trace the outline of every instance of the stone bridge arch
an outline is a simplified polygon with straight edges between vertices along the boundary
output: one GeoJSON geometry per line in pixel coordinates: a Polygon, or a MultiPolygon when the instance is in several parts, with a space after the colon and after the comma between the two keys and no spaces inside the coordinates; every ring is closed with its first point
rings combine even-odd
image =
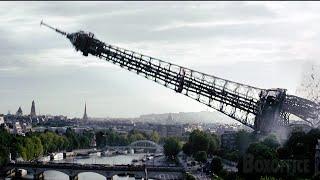
{"type": "Polygon", "coordinates": [[[77,172],[77,174],[78,178],[80,174],[91,173],[97,174],[105,178],[106,179],[111,179],[111,175],[110,177],[108,173],[106,173],[98,171],[79,171],[81,172],[77,172]]]}
{"type": "Polygon", "coordinates": [[[14,169],[21,169],[26,170],[26,171],[34,176],[34,178],[36,177],[43,176],[45,172],[52,171],[59,172],[66,175],[67,176],[72,177],[77,176],[74,171],[66,169],[59,169],[43,168],[39,168],[23,167],[18,167],[14,169]]]}
{"type": "Polygon", "coordinates": [[[51,172],[58,172],[65,175],[70,177],[71,175],[72,177],[72,173],[67,171],[65,171],[58,169],[46,169],[48,170],[44,170],[41,172],[37,172],[43,174],[43,175],[46,179],[46,173],[51,172]]]}
{"type": "Polygon", "coordinates": [[[74,170],[73,173],[73,175],[78,175],[82,173],[91,173],[98,174],[105,177],[106,178],[110,176],[110,173],[104,172],[105,171],[95,170],[74,170]]]}
{"type": "Polygon", "coordinates": [[[45,172],[52,171],[59,172],[64,174],[72,178],[77,177],[79,174],[84,173],[93,173],[98,174],[106,178],[107,179],[109,179],[116,174],[113,174],[113,173],[100,170],[93,170],[95,169],[89,170],[83,170],[65,169],[60,169],[42,168],[16,168],[19,169],[23,169],[27,171],[27,172],[32,174],[35,176],[44,175],[45,172]]]}

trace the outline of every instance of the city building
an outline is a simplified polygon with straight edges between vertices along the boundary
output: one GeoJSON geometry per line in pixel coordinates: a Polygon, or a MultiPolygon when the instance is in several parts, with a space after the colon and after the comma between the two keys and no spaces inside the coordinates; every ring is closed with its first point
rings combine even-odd
{"type": "Polygon", "coordinates": [[[170,137],[170,136],[181,137],[183,135],[184,131],[184,129],[182,125],[167,125],[167,136],[170,137]]]}
{"type": "Polygon", "coordinates": [[[22,132],[24,132],[24,133],[32,131],[32,126],[30,124],[26,123],[22,123],[21,128],[22,128],[22,132]]]}
{"type": "Polygon", "coordinates": [[[63,134],[66,133],[67,127],[48,127],[47,129],[50,131],[55,132],[59,134],[63,134]]]}
{"type": "Polygon", "coordinates": [[[1,125],[5,123],[3,115],[0,115],[0,125],[1,125]]]}
{"type": "Polygon", "coordinates": [[[163,125],[159,125],[157,129],[157,133],[158,132],[160,136],[165,137],[167,137],[168,136],[167,131],[167,126],[163,125]]]}
{"type": "Polygon", "coordinates": [[[221,136],[221,148],[224,149],[228,150],[232,150],[236,149],[236,132],[234,131],[225,131],[221,136]]]}
{"type": "Polygon", "coordinates": [[[13,133],[16,134],[20,135],[24,135],[23,130],[19,122],[15,122],[14,126],[13,127],[13,133]]]}
{"type": "Polygon", "coordinates": [[[152,134],[152,131],[157,131],[160,136],[165,137],[173,137],[171,136],[179,137],[183,136],[184,132],[185,132],[184,129],[183,125],[178,124],[176,125],[167,125],[159,124],[157,125],[153,125],[154,127],[148,129],[151,131],[152,134]]]}
{"type": "Polygon", "coordinates": [[[188,124],[187,127],[185,127],[184,131],[187,132],[191,132],[195,130],[198,130],[203,131],[203,129],[202,125],[201,125],[197,123],[195,124],[188,124]]]}
{"type": "Polygon", "coordinates": [[[32,118],[37,116],[36,115],[35,103],[33,99],[32,103],[30,115],[32,118]]]}
{"type": "Polygon", "coordinates": [[[168,118],[166,120],[166,125],[168,125],[173,122],[174,122],[174,121],[173,117],[171,113],[169,113],[168,118]]]}

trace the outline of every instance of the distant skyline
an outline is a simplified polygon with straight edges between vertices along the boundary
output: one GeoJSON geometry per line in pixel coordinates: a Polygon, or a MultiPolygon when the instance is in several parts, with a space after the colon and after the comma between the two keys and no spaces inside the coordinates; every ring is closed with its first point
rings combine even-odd
{"type": "Polygon", "coordinates": [[[0,69],[1,95],[0,113],[6,114],[9,110],[14,114],[21,105],[24,114],[29,112],[33,99],[36,105],[36,113],[57,115],[61,114],[70,117],[82,117],[85,101],[87,105],[88,117],[136,117],[143,114],[175,112],[191,112],[213,110],[204,105],[126,70],[92,56],[86,57],[75,51],[68,40],[52,31],[39,26],[41,19],[51,25],[68,32],[83,30],[92,32],[102,41],[203,72],[234,81],[262,88],[287,88],[289,94],[295,94],[300,81],[303,68],[310,61],[319,62],[320,16],[320,2],[315,2],[0,2],[0,69]]]}

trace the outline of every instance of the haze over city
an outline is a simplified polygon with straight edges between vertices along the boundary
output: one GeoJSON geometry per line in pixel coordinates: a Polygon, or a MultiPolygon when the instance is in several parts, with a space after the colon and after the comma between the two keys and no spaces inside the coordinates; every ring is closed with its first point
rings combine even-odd
{"type": "Polygon", "coordinates": [[[289,94],[295,94],[303,68],[309,61],[318,61],[319,29],[318,25],[320,4],[316,3],[288,2],[175,2],[12,2],[2,2],[0,12],[0,41],[0,81],[2,85],[0,92],[2,99],[0,106],[0,113],[15,112],[20,105],[25,113],[29,113],[32,99],[36,101],[37,109],[42,114],[60,114],[81,117],[86,100],[88,114],[93,117],[134,117],[142,114],[212,110],[206,106],[146,79],[92,56],[84,57],[73,49],[71,44],[63,37],[38,25],[42,19],[54,26],[68,32],[83,30],[92,32],[102,41],[203,72],[238,82],[262,88],[287,88],[289,94]]]}

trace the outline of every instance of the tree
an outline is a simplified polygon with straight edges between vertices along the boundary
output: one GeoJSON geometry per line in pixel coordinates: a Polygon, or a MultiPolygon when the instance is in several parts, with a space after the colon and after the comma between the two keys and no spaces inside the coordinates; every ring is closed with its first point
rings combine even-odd
{"type": "Polygon", "coordinates": [[[9,150],[5,147],[0,147],[0,166],[4,165],[9,162],[9,150]]]}
{"type": "Polygon", "coordinates": [[[99,148],[105,147],[106,145],[106,138],[104,132],[100,131],[96,133],[96,143],[99,148]]]}
{"type": "Polygon", "coordinates": [[[239,160],[237,169],[238,167],[239,174],[243,175],[246,179],[258,179],[262,176],[269,175],[273,175],[280,172],[274,172],[271,166],[271,165],[275,164],[276,166],[273,167],[279,167],[281,166],[280,161],[278,161],[277,155],[275,150],[271,148],[260,142],[257,143],[254,143],[250,144],[250,145],[243,157],[239,160]],[[271,162],[269,163],[264,163],[266,162],[271,162]]]}
{"type": "Polygon", "coordinates": [[[27,136],[15,136],[10,134],[3,129],[0,128],[0,145],[1,143],[0,152],[0,166],[8,162],[9,158],[9,153],[11,153],[13,158],[17,157],[18,154],[25,160],[32,160],[37,158],[41,155],[68,149],[66,150],[75,149],[80,147],[85,148],[89,147],[93,134],[91,131],[85,132],[82,134],[77,134],[69,127],[65,135],[59,135],[56,133],[50,131],[46,131],[43,133],[38,133],[30,132],[25,135],[27,136]]]}
{"type": "Polygon", "coordinates": [[[206,133],[202,131],[198,130],[194,130],[190,135],[189,137],[189,141],[192,147],[192,154],[193,154],[199,151],[203,151],[207,152],[209,147],[209,139],[206,133]]]}
{"type": "Polygon", "coordinates": [[[196,178],[192,175],[190,173],[186,173],[185,175],[185,179],[188,180],[196,180],[196,178]]]}
{"type": "Polygon", "coordinates": [[[209,142],[207,154],[213,155],[216,154],[217,149],[218,151],[219,145],[219,141],[218,137],[214,134],[208,135],[209,136],[208,140],[209,138],[209,142]]]}
{"type": "MultiPolygon", "coordinates": [[[[130,137],[127,137],[119,134],[113,130],[111,129],[109,129],[106,133],[106,145],[113,146],[123,146],[128,145],[130,141],[130,137]]],[[[130,133],[128,134],[132,134],[128,136],[132,136],[134,134],[130,133]]],[[[138,137],[141,135],[137,135],[138,137]]],[[[134,137],[133,139],[135,139],[134,137]]]]}
{"type": "Polygon", "coordinates": [[[206,152],[207,155],[212,155],[216,154],[219,147],[219,139],[217,135],[215,134],[210,134],[199,130],[195,130],[190,133],[188,141],[184,144],[183,149],[184,153],[190,156],[191,155],[195,155],[197,152],[202,151],[206,152]]]}
{"type": "Polygon", "coordinates": [[[33,158],[36,158],[42,155],[43,153],[43,148],[40,138],[34,136],[32,137],[31,138],[31,139],[33,143],[34,147],[33,158]]]}
{"type": "Polygon", "coordinates": [[[131,134],[130,133],[128,138],[130,142],[132,142],[140,140],[146,140],[146,138],[142,133],[138,132],[135,132],[131,134]]]}
{"type": "Polygon", "coordinates": [[[279,141],[278,141],[276,136],[274,135],[269,135],[269,136],[265,138],[262,142],[263,144],[273,149],[277,149],[280,145],[279,141]]]}
{"type": "Polygon", "coordinates": [[[199,151],[195,153],[194,157],[196,161],[204,163],[207,162],[207,153],[204,151],[199,151]]]}
{"type": "Polygon", "coordinates": [[[238,151],[239,149],[240,154],[244,154],[247,149],[249,146],[254,140],[254,139],[251,134],[251,133],[248,132],[244,130],[241,130],[236,133],[236,144],[238,151]]]}
{"type": "Polygon", "coordinates": [[[193,153],[192,149],[192,145],[188,142],[187,142],[183,145],[182,149],[185,154],[189,156],[192,155],[192,151],[193,153]]]}
{"type": "Polygon", "coordinates": [[[65,134],[68,139],[70,143],[70,148],[73,149],[79,149],[80,147],[80,141],[77,134],[76,135],[75,131],[70,128],[67,128],[66,132],[65,134]]]}
{"type": "Polygon", "coordinates": [[[18,146],[18,151],[21,156],[24,160],[32,160],[42,155],[43,153],[43,147],[40,139],[37,137],[31,135],[21,138],[20,139],[17,148],[18,146]]]}
{"type": "Polygon", "coordinates": [[[144,133],[140,132],[136,130],[131,130],[128,134],[128,139],[130,143],[136,141],[141,140],[145,140],[147,139],[147,135],[144,133]]]}
{"type": "Polygon", "coordinates": [[[213,173],[217,174],[221,174],[219,173],[223,170],[223,166],[222,163],[221,158],[217,157],[214,157],[211,162],[211,166],[213,173]]]}
{"type": "Polygon", "coordinates": [[[13,146],[14,146],[14,138],[7,132],[3,126],[1,126],[0,129],[0,166],[1,166],[9,162],[9,153],[15,149],[13,146]]]}
{"type": "Polygon", "coordinates": [[[181,146],[180,142],[177,138],[173,137],[168,138],[165,142],[164,147],[164,153],[167,158],[172,159],[172,160],[176,158],[176,156],[181,150],[181,146]]]}
{"type": "Polygon", "coordinates": [[[82,136],[79,136],[79,142],[80,148],[85,148],[90,146],[90,138],[84,135],[80,135],[82,136]]]}
{"type": "Polygon", "coordinates": [[[296,131],[292,132],[289,138],[286,142],[282,150],[282,154],[279,154],[282,156],[297,160],[308,160],[308,162],[306,166],[310,167],[310,171],[309,173],[301,174],[299,175],[309,175],[314,174],[314,170],[315,170],[314,166],[315,164],[314,160],[315,150],[316,144],[318,143],[318,139],[320,139],[320,130],[318,129],[312,129],[307,133],[302,132],[304,131],[296,131]]]}
{"type": "Polygon", "coordinates": [[[153,131],[150,136],[150,140],[155,142],[158,143],[160,139],[160,135],[157,133],[159,132],[153,131]]]}
{"type": "Polygon", "coordinates": [[[277,159],[276,151],[267,146],[262,143],[252,143],[247,150],[246,154],[250,154],[254,156],[254,158],[258,159],[277,159]]]}
{"type": "Polygon", "coordinates": [[[289,154],[295,159],[304,158],[305,154],[307,151],[307,147],[305,139],[306,135],[303,131],[294,131],[296,132],[292,132],[289,138],[286,142],[284,146],[286,148],[289,150],[289,154]]]}
{"type": "Polygon", "coordinates": [[[223,157],[224,158],[232,161],[236,161],[235,162],[239,160],[240,156],[240,154],[238,150],[234,150],[236,151],[226,152],[223,157]]]}

